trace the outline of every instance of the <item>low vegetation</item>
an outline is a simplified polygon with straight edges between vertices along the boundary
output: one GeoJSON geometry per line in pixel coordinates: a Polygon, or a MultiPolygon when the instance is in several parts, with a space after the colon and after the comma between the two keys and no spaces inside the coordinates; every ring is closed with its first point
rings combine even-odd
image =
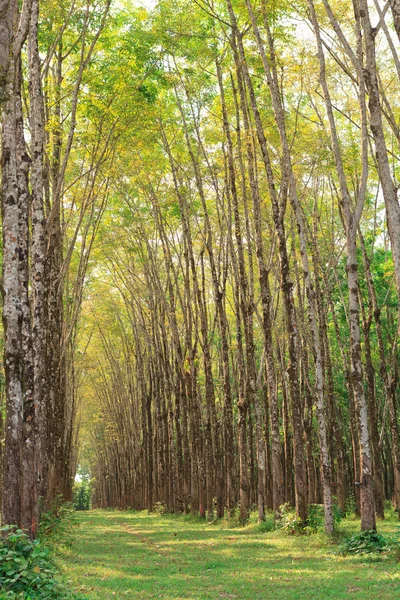
{"type": "MultiPolygon", "coordinates": [[[[364,599],[370,598],[393,600],[398,592],[400,584],[400,572],[395,553],[385,541],[385,547],[372,554],[354,553],[349,550],[355,543],[359,522],[355,517],[342,520],[333,541],[321,532],[310,535],[287,535],[281,529],[273,530],[273,516],[268,515],[266,522],[258,526],[255,514],[246,527],[239,527],[236,521],[220,520],[210,523],[196,517],[142,512],[105,510],[76,513],[79,529],[72,549],[62,548],[59,564],[69,578],[70,585],[85,598],[96,600],[116,598],[212,600],[234,598],[242,600],[279,600],[364,599]],[[344,545],[348,539],[352,541],[345,552],[344,545]]],[[[398,528],[396,515],[392,513],[380,525],[381,537],[394,541],[398,528]]]]}
{"type": "Polygon", "coordinates": [[[73,512],[69,505],[62,504],[59,497],[49,511],[42,512],[38,538],[33,540],[25,531],[11,526],[5,526],[1,528],[0,547],[0,599],[47,600],[73,600],[77,597],[67,586],[64,578],[55,564],[55,557],[62,547],[71,547],[71,543],[73,527],[73,512]]]}

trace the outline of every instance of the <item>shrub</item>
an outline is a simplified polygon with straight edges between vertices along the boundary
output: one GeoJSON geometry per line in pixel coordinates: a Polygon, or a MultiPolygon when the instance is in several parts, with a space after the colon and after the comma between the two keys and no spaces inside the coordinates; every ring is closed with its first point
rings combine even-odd
{"type": "Polygon", "coordinates": [[[69,540],[69,536],[72,526],[73,508],[71,504],[62,502],[62,496],[57,496],[49,510],[41,513],[38,536],[41,539],[45,539],[50,542],[56,538],[57,544],[70,545],[69,540]]]}
{"type": "Polygon", "coordinates": [[[284,503],[279,507],[277,517],[278,515],[278,519],[276,525],[281,530],[290,535],[294,535],[297,533],[304,533],[304,525],[301,519],[297,517],[293,508],[289,503],[284,503]]]}
{"type": "MultiPolygon", "coordinates": [[[[306,523],[303,523],[301,519],[296,516],[294,508],[287,502],[279,507],[277,515],[276,527],[283,530],[290,535],[301,534],[311,534],[324,529],[324,512],[323,505],[317,504],[311,504],[309,507],[309,515],[306,523]]],[[[334,505],[333,508],[333,514],[334,524],[337,525],[341,520],[342,514],[339,508],[334,505]]]]}
{"type": "Polygon", "coordinates": [[[346,507],[345,511],[346,515],[349,515],[356,516],[357,509],[357,505],[355,496],[354,492],[350,492],[350,493],[346,500],[346,507]]]}
{"type": "Polygon", "coordinates": [[[345,541],[342,547],[342,552],[345,554],[365,554],[380,553],[389,549],[388,542],[384,537],[373,530],[366,530],[352,536],[345,541]]]}
{"type": "MultiPolygon", "coordinates": [[[[309,515],[307,521],[307,527],[305,528],[308,532],[313,533],[324,529],[325,516],[324,518],[324,509],[323,505],[319,504],[311,504],[309,507],[309,515]]],[[[333,520],[335,526],[339,524],[341,520],[342,516],[342,512],[337,505],[332,505],[333,520]]]]}
{"type": "Polygon", "coordinates": [[[154,504],[153,509],[154,513],[160,515],[164,515],[168,513],[168,508],[165,503],[159,501],[154,504]]]}
{"type": "Polygon", "coordinates": [[[388,550],[393,558],[398,562],[400,563],[400,527],[397,527],[397,529],[396,533],[389,537],[387,541],[387,544],[388,550]]]}
{"type": "Polygon", "coordinates": [[[266,520],[262,522],[257,524],[258,530],[261,532],[270,532],[274,530],[275,526],[274,520],[272,516],[268,517],[270,518],[266,517],[266,520]]]}
{"type": "Polygon", "coordinates": [[[0,540],[0,598],[19,598],[27,600],[39,599],[48,600],[70,599],[75,597],[65,587],[60,576],[51,561],[48,548],[39,540],[31,540],[22,530],[9,526],[4,526],[0,531],[4,535],[0,540]]]}

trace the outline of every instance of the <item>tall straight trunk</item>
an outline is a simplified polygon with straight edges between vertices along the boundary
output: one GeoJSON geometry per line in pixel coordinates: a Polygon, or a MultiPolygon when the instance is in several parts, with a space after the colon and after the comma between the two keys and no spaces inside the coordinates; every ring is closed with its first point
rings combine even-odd
{"type": "Polygon", "coordinates": [[[282,195],[281,202],[278,201],[273,172],[265,135],[255,95],[246,60],[243,44],[231,2],[227,1],[233,35],[233,42],[237,44],[240,63],[237,68],[243,71],[244,81],[249,95],[251,109],[254,117],[258,139],[266,172],[274,222],[278,238],[278,247],[280,259],[281,283],[283,293],[287,328],[289,340],[289,364],[287,369],[289,382],[294,449],[294,461],[296,512],[301,521],[305,523],[308,515],[307,498],[307,486],[305,468],[301,398],[299,383],[298,348],[298,340],[297,327],[293,297],[293,284],[290,277],[290,271],[289,258],[287,253],[284,217],[288,181],[282,181],[282,195]]]}
{"type": "MultiPolygon", "coordinates": [[[[234,247],[232,227],[235,223],[232,208],[232,197],[237,195],[235,168],[233,158],[233,149],[231,137],[227,130],[227,121],[224,117],[224,132],[228,142],[227,157],[227,184],[229,189],[227,218],[228,224],[228,241],[231,257],[234,286],[234,304],[236,327],[236,338],[237,346],[236,357],[237,371],[236,375],[237,383],[237,400],[238,418],[237,425],[238,439],[239,485],[239,519],[242,524],[246,524],[249,518],[250,506],[249,465],[248,454],[249,449],[246,429],[247,415],[249,409],[246,391],[246,380],[243,341],[243,329],[242,321],[243,311],[241,307],[241,291],[239,269],[234,247]]],[[[223,96],[221,96],[223,106],[225,105],[223,96]]],[[[237,197],[235,203],[237,207],[237,197]]]]}
{"type": "MultiPolygon", "coordinates": [[[[189,133],[185,115],[178,94],[177,100],[184,126],[185,137],[191,160],[194,168],[196,183],[204,213],[205,235],[208,256],[210,263],[212,280],[217,306],[217,311],[223,337],[224,359],[224,382],[225,410],[229,410],[230,382],[226,380],[229,375],[229,365],[226,361],[226,317],[223,305],[224,296],[221,292],[215,263],[213,237],[205,195],[202,175],[189,133]]],[[[215,468],[217,507],[217,516],[221,518],[224,514],[224,499],[225,493],[224,486],[223,463],[221,437],[216,427],[217,419],[215,404],[215,398],[210,349],[208,339],[208,329],[206,303],[198,292],[199,307],[201,315],[202,340],[206,380],[206,397],[211,429],[209,437],[212,441],[214,453],[213,464],[209,466],[215,468]]],[[[196,131],[200,141],[199,132],[195,121],[196,131]]],[[[203,271],[204,273],[204,265],[203,256],[201,256],[203,271]]],[[[203,280],[203,294],[205,289],[203,280]]]]}
{"type": "Polygon", "coordinates": [[[2,110],[2,152],[0,200],[1,204],[3,245],[2,250],[2,280],[4,343],[5,393],[6,405],[5,432],[5,445],[3,455],[3,467],[2,522],[24,528],[34,538],[37,519],[35,456],[35,409],[33,399],[33,376],[29,287],[29,158],[25,146],[22,100],[22,74],[21,51],[27,35],[31,8],[28,3],[23,6],[19,14],[17,2],[5,2],[0,9],[0,106],[2,110]]]}
{"type": "MultiPolygon", "coordinates": [[[[271,442],[272,435],[271,434],[271,422],[269,401],[268,388],[267,382],[262,385],[262,391],[264,403],[264,416],[265,414],[264,428],[265,441],[266,455],[265,490],[265,502],[267,510],[273,510],[275,515],[273,489],[273,480],[271,442]]],[[[279,484],[282,485],[282,480],[279,484]]],[[[279,466],[281,469],[281,464],[279,466]]]]}
{"type": "Polygon", "coordinates": [[[267,32],[270,58],[270,62],[268,61],[261,36],[250,0],[246,0],[246,2],[258,48],[260,52],[272,99],[275,118],[280,137],[283,155],[283,167],[286,171],[285,177],[289,183],[289,195],[293,208],[297,223],[300,242],[300,251],[308,301],[309,325],[311,331],[315,366],[315,389],[318,429],[321,455],[325,521],[325,528],[328,533],[332,533],[334,527],[332,505],[331,472],[326,427],[326,417],[324,391],[324,378],[320,334],[318,326],[315,293],[309,263],[305,225],[301,206],[297,191],[297,187],[293,169],[286,129],[285,118],[279,87],[273,38],[269,27],[267,13],[263,10],[264,24],[267,32]]]}
{"type": "MultiPolygon", "coordinates": [[[[388,358],[386,355],[383,337],[381,319],[381,310],[378,304],[377,296],[371,270],[370,260],[367,254],[365,242],[360,229],[359,236],[362,250],[364,269],[366,278],[369,301],[374,319],[379,351],[380,374],[385,390],[385,403],[383,413],[386,413],[386,406],[389,405],[390,427],[392,440],[390,445],[391,449],[394,471],[394,503],[397,509],[400,507],[400,446],[396,410],[396,389],[397,385],[396,376],[396,369],[392,361],[392,357],[396,361],[396,354],[392,350],[388,358]],[[389,367],[389,364],[393,365],[393,369],[389,367]]],[[[378,451],[381,451],[381,444],[379,440],[379,447],[378,451]]]]}
{"type": "Polygon", "coordinates": [[[32,335],[31,308],[29,290],[29,269],[30,237],[29,233],[30,217],[29,169],[30,161],[27,152],[24,136],[23,112],[21,94],[22,74],[20,60],[17,69],[17,88],[15,98],[16,118],[17,154],[19,185],[19,213],[20,267],[20,285],[22,316],[21,332],[22,338],[22,351],[21,374],[23,397],[23,407],[22,458],[21,527],[26,530],[34,537],[38,520],[36,454],[35,449],[35,429],[36,419],[34,397],[34,366],[32,350],[32,335]]]}
{"type": "MultiPolygon", "coordinates": [[[[392,176],[383,124],[383,116],[378,82],[375,43],[375,32],[371,25],[368,4],[365,0],[359,0],[359,12],[365,43],[366,63],[364,71],[365,84],[368,92],[368,104],[370,116],[370,127],[374,138],[376,159],[380,181],[384,198],[393,259],[397,294],[400,298],[400,207],[398,197],[398,191],[392,176]]],[[[392,431],[395,473],[396,503],[400,505],[399,495],[400,491],[400,449],[398,427],[396,413],[396,403],[393,399],[393,395],[388,389],[391,427],[392,431]]],[[[390,0],[390,4],[397,34],[400,40],[400,0],[390,0]]],[[[397,327],[399,333],[400,327],[400,312],[397,327]]]]}
{"type": "Polygon", "coordinates": [[[37,411],[36,438],[36,447],[38,476],[39,482],[39,495],[45,497],[47,493],[48,455],[48,417],[46,357],[46,334],[47,330],[46,313],[46,302],[47,286],[45,270],[45,262],[47,237],[44,207],[44,160],[45,138],[43,97],[41,83],[41,74],[38,41],[38,27],[39,5],[37,0],[33,0],[29,34],[28,54],[29,58],[30,123],[31,127],[31,147],[32,163],[31,170],[32,192],[32,340],[34,363],[34,403],[37,411]]]}
{"type": "Polygon", "coordinates": [[[62,261],[61,199],[58,197],[53,198],[52,214],[49,225],[49,239],[46,258],[48,302],[47,307],[47,355],[46,359],[48,392],[48,410],[52,417],[48,424],[49,456],[49,467],[47,493],[47,499],[50,504],[58,495],[64,495],[64,482],[62,476],[64,464],[64,440],[66,423],[65,419],[66,413],[66,357],[64,343],[65,330],[63,300],[62,261]]]}
{"type": "MultiPolygon", "coordinates": [[[[247,157],[247,169],[253,205],[253,213],[256,242],[256,251],[258,266],[262,305],[264,342],[266,361],[268,391],[270,403],[272,434],[272,465],[273,487],[273,507],[275,512],[282,503],[282,485],[280,437],[279,428],[278,401],[276,393],[275,368],[273,358],[273,351],[271,327],[271,298],[269,282],[269,273],[265,262],[262,231],[261,204],[259,188],[254,165],[255,161],[253,149],[253,142],[244,87],[241,80],[242,76],[239,71],[238,80],[246,143],[247,157]]],[[[256,415],[258,463],[258,500],[259,520],[264,520],[264,509],[263,505],[266,469],[266,452],[264,436],[262,428],[262,415],[260,399],[256,399],[255,410],[256,415]]],[[[221,98],[223,97],[223,80],[219,73],[219,83],[221,98]]]]}
{"type": "Polygon", "coordinates": [[[336,457],[336,493],[339,507],[344,515],[346,508],[346,492],[344,479],[345,475],[342,422],[340,407],[335,400],[334,393],[333,371],[331,355],[331,350],[328,337],[327,324],[327,308],[323,297],[324,293],[330,294],[330,290],[325,287],[324,291],[321,288],[319,281],[320,274],[322,269],[319,251],[317,233],[317,216],[315,219],[313,241],[313,257],[316,291],[316,297],[322,343],[324,368],[326,374],[325,377],[326,393],[328,409],[328,424],[331,429],[331,444],[334,447],[331,452],[331,465],[336,457]]]}
{"type": "MultiPolygon", "coordinates": [[[[385,202],[388,226],[392,250],[397,291],[400,298],[400,207],[397,195],[397,189],[391,173],[388,151],[385,138],[377,72],[375,41],[375,33],[370,20],[368,4],[367,0],[358,0],[359,10],[359,18],[361,23],[365,48],[366,63],[363,72],[366,88],[368,92],[368,103],[370,118],[370,126],[375,144],[375,153],[379,176],[385,202]]],[[[398,0],[391,0],[391,6],[397,31],[397,26],[399,22],[400,4],[398,0]]]]}
{"type": "MultiPolygon", "coordinates": [[[[171,271],[175,277],[172,258],[167,236],[157,202],[155,194],[153,188],[149,197],[154,209],[156,222],[160,232],[164,258],[166,264],[167,274],[167,283],[169,294],[169,304],[163,295],[167,317],[172,331],[172,342],[174,346],[176,355],[175,362],[175,367],[177,376],[176,391],[177,402],[182,411],[182,439],[180,442],[180,433],[177,423],[176,427],[178,439],[178,460],[182,469],[182,489],[184,509],[186,512],[189,502],[191,483],[191,454],[189,448],[188,393],[190,396],[190,386],[186,377],[187,373],[184,370],[184,364],[183,351],[180,339],[174,298],[175,296],[171,271]],[[182,442],[182,448],[179,447],[182,442]]],[[[191,341],[191,312],[186,332],[187,342],[187,346],[190,347],[191,341]]],[[[163,327],[162,329],[163,342],[165,353],[167,353],[168,340],[163,327]]],[[[186,292],[188,293],[190,289],[190,282],[186,276],[186,292]]],[[[176,423],[178,418],[176,414],[176,423]]]]}
{"type": "MultiPolygon", "coordinates": [[[[365,93],[361,77],[359,82],[360,90],[359,96],[361,117],[361,143],[362,175],[355,210],[352,206],[344,169],[331,99],[326,79],[325,61],[318,20],[315,12],[313,0],[308,0],[312,23],[317,43],[318,57],[320,68],[320,82],[322,87],[328,117],[335,163],[338,177],[345,224],[347,259],[346,268],[349,297],[351,377],[358,423],[361,473],[360,490],[361,530],[376,529],[372,474],[372,460],[368,424],[367,404],[364,392],[362,366],[358,292],[358,268],[356,243],[357,231],[365,198],[368,172],[368,138],[366,128],[366,116],[365,93]]],[[[358,54],[362,58],[361,38],[358,34],[358,54]]]]}
{"type": "MultiPolygon", "coordinates": [[[[232,204],[236,246],[238,251],[236,270],[236,311],[240,309],[241,317],[237,312],[238,332],[242,322],[245,339],[247,364],[246,374],[243,356],[240,361],[240,392],[238,400],[239,420],[238,418],[239,441],[240,489],[240,519],[243,524],[248,519],[249,499],[248,463],[246,453],[247,438],[246,425],[249,407],[253,402],[255,394],[255,380],[254,349],[252,341],[252,308],[249,301],[248,281],[246,272],[240,214],[235,166],[234,161],[233,144],[225,101],[224,89],[219,80],[223,118],[223,128],[225,137],[227,141],[228,184],[230,193],[230,200],[232,204]]],[[[263,506],[259,502],[259,518],[263,520],[263,506]]],[[[232,260],[233,258],[233,241],[231,240],[232,260]]]]}
{"type": "Polygon", "coordinates": [[[205,394],[206,398],[207,420],[205,434],[205,446],[207,458],[205,469],[207,495],[206,493],[208,518],[212,518],[213,510],[213,502],[212,475],[215,466],[214,451],[217,444],[213,436],[218,435],[216,428],[215,398],[211,364],[211,357],[209,343],[208,324],[207,315],[203,299],[193,251],[193,246],[189,215],[189,209],[182,193],[179,183],[178,174],[169,144],[165,134],[163,134],[163,140],[169,158],[175,189],[179,203],[181,215],[181,220],[186,242],[186,248],[193,285],[194,297],[199,314],[201,335],[202,337],[201,342],[203,354],[203,363],[206,381],[206,385],[205,394]]]}
{"type": "Polygon", "coordinates": [[[375,385],[375,373],[372,360],[370,332],[373,318],[372,314],[367,315],[363,305],[361,294],[359,301],[361,308],[364,343],[365,367],[367,385],[368,415],[373,462],[374,495],[375,501],[375,509],[377,517],[384,518],[384,502],[382,473],[383,471],[381,461],[379,445],[379,436],[377,419],[379,414],[376,400],[375,385]]]}
{"type": "Polygon", "coordinates": [[[7,100],[4,106],[2,118],[2,158],[1,199],[3,246],[2,286],[3,300],[4,358],[6,397],[5,439],[3,471],[2,523],[21,525],[21,446],[23,405],[22,372],[23,361],[21,331],[22,310],[19,277],[20,264],[19,259],[24,250],[24,244],[20,238],[19,224],[20,220],[20,210],[17,153],[17,129],[15,96],[20,92],[15,88],[18,82],[17,71],[17,59],[12,55],[8,69],[6,89],[7,100]]]}
{"type": "Polygon", "coordinates": [[[282,397],[282,415],[284,438],[284,484],[283,489],[285,502],[293,503],[294,496],[293,481],[293,452],[292,433],[290,427],[290,420],[288,396],[287,392],[285,368],[283,362],[283,353],[278,345],[277,350],[280,369],[280,374],[282,397]]]}
{"type": "MultiPolygon", "coordinates": [[[[251,409],[254,405],[256,429],[257,477],[257,495],[258,517],[259,522],[265,521],[265,488],[266,454],[263,426],[264,422],[261,399],[256,388],[256,371],[253,326],[254,298],[253,272],[251,242],[248,246],[248,277],[244,265],[244,249],[237,198],[233,196],[233,202],[236,238],[238,249],[238,259],[241,284],[241,305],[244,328],[246,355],[246,393],[249,405],[249,436],[252,436],[251,417],[251,409]]],[[[241,123],[236,88],[233,88],[236,112],[237,134],[237,152],[241,174],[242,202],[244,206],[246,237],[250,241],[252,237],[249,225],[247,198],[247,176],[249,181],[253,203],[257,203],[258,187],[255,178],[252,144],[246,98],[241,72],[237,70],[237,77],[241,111],[244,124],[244,136],[246,140],[247,170],[242,155],[242,146],[241,123]]],[[[220,81],[220,90],[223,107],[225,129],[226,135],[230,137],[230,133],[222,83],[220,81]]],[[[251,481],[255,474],[255,470],[252,465],[253,455],[250,451],[251,463],[251,481]]],[[[256,487],[251,483],[250,487],[251,493],[256,487]]]]}

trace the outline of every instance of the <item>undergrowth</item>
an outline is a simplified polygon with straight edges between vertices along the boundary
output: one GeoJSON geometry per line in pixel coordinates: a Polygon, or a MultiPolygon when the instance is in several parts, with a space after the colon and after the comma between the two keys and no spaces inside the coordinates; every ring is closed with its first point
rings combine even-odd
{"type": "Polygon", "coordinates": [[[385,536],[373,530],[368,530],[360,532],[346,539],[340,549],[341,553],[345,555],[359,555],[364,554],[375,555],[379,555],[383,554],[390,555],[400,562],[400,528],[398,527],[398,532],[391,536],[385,536]]]}
{"type": "Polygon", "coordinates": [[[11,525],[4,526],[0,530],[0,599],[37,600],[70,600],[78,598],[75,594],[69,591],[62,577],[55,566],[53,557],[56,547],[62,545],[71,546],[71,523],[72,511],[70,506],[61,504],[58,498],[50,510],[42,513],[38,539],[33,540],[23,531],[11,525]]]}

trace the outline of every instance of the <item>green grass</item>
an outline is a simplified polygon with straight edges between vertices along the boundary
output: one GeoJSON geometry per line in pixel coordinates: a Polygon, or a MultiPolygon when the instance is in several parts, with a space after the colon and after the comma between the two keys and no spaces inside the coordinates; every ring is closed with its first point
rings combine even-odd
{"type": "MultiPolygon", "coordinates": [[[[338,554],[338,547],[321,534],[306,536],[288,536],[278,531],[262,531],[262,526],[253,523],[244,528],[233,527],[228,524],[208,524],[189,517],[150,515],[146,512],[89,511],[76,516],[79,527],[76,531],[72,548],[63,550],[59,560],[62,568],[74,589],[90,599],[172,599],[211,600],[235,598],[242,600],[323,600],[334,599],[391,600],[400,599],[400,569],[394,558],[384,557],[350,556],[344,557],[338,554]]],[[[354,520],[347,520],[340,525],[341,535],[350,535],[358,531],[359,523],[354,520]]],[[[377,525],[383,535],[395,533],[398,523],[393,518],[377,525]]]]}

